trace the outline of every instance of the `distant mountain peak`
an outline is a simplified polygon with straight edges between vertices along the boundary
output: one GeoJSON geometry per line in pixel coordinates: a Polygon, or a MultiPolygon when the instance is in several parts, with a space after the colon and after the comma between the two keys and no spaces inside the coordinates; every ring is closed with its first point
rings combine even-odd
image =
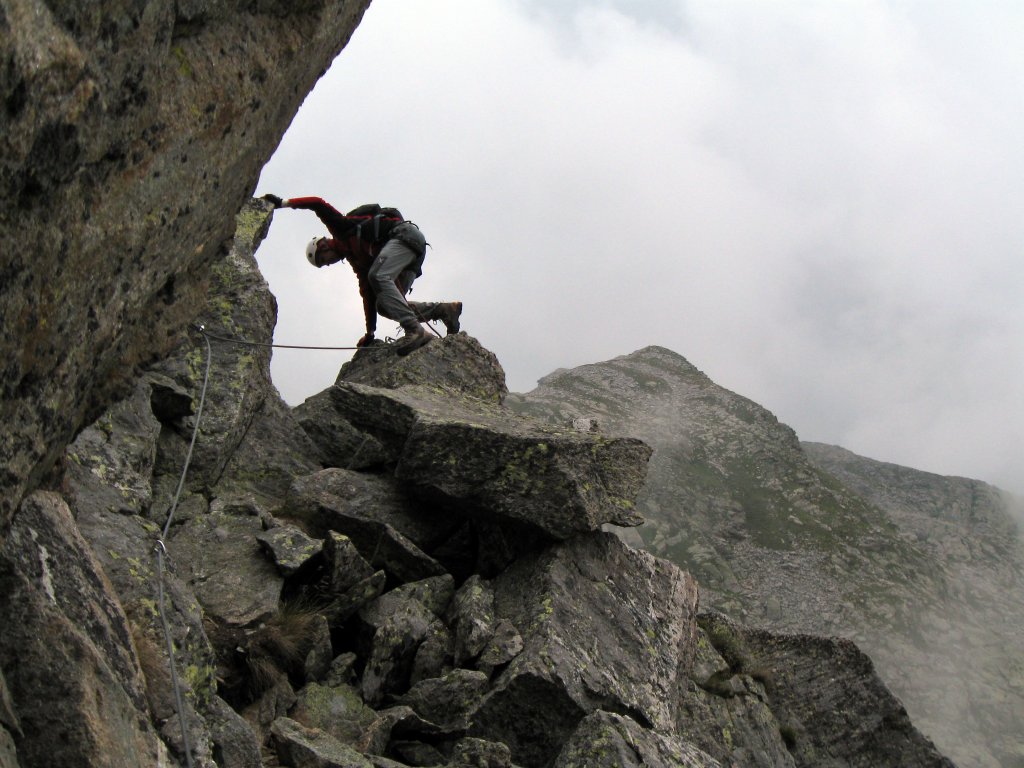
{"type": "Polygon", "coordinates": [[[942,477],[860,457],[840,447],[801,443],[793,430],[760,405],[715,383],[677,352],[654,345],[602,362],[556,371],[528,394],[508,396],[509,407],[558,424],[573,418],[595,417],[604,433],[638,437],[654,448],[646,485],[637,502],[646,525],[619,535],[692,572],[700,583],[702,605],[727,612],[749,624],[785,631],[846,636],[863,645],[921,726],[963,766],[994,764],[1021,747],[1012,722],[1024,719],[1024,676],[1011,672],[1008,679],[997,670],[1020,670],[1013,656],[1024,656],[1024,611],[1019,600],[1024,582],[1024,559],[1005,495],[979,481],[942,477]],[[981,698],[1017,703],[982,711],[959,695],[933,696],[933,690],[959,691],[967,679],[981,698]],[[960,638],[955,649],[943,635],[948,630],[960,638]]]}

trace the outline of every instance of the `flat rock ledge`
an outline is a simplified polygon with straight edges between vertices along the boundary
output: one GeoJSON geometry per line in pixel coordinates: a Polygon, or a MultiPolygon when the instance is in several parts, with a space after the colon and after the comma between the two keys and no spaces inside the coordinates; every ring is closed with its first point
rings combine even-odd
{"type": "Polygon", "coordinates": [[[465,516],[513,520],[534,526],[556,540],[599,529],[606,524],[628,527],[643,524],[633,502],[645,479],[651,449],[639,439],[604,436],[549,426],[517,415],[496,404],[467,396],[455,396],[444,388],[416,385],[390,390],[343,381],[331,388],[331,403],[341,416],[396,452],[395,478],[426,500],[451,507],[465,516]]]}

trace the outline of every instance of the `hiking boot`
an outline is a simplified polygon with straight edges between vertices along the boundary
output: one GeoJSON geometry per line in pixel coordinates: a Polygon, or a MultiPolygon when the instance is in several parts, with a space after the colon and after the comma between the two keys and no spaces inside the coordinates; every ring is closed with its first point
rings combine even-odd
{"type": "Polygon", "coordinates": [[[439,303],[435,309],[432,319],[440,320],[444,325],[446,329],[446,334],[451,334],[459,332],[460,328],[460,322],[459,318],[462,310],[462,302],[457,301],[455,302],[439,303]]]}
{"type": "Polygon", "coordinates": [[[418,324],[413,328],[405,329],[404,335],[395,345],[398,356],[405,356],[430,342],[433,337],[421,326],[418,324]]]}

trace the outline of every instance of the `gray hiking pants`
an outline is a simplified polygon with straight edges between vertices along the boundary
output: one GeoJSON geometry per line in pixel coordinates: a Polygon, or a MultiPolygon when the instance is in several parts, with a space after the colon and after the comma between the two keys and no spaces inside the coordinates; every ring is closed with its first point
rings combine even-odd
{"type": "Polygon", "coordinates": [[[395,238],[385,244],[368,271],[368,278],[376,296],[376,310],[382,316],[399,322],[403,329],[409,330],[418,326],[419,322],[414,312],[395,283],[396,279],[400,278],[405,291],[409,290],[416,276],[414,271],[407,269],[416,263],[417,255],[407,246],[395,238]]]}

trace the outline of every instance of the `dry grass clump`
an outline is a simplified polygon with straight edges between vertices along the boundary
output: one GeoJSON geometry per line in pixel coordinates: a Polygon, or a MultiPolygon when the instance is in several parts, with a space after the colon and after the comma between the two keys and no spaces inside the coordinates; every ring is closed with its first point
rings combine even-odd
{"type": "Polygon", "coordinates": [[[283,676],[301,676],[304,663],[313,643],[316,626],[321,619],[321,611],[314,605],[301,601],[294,601],[283,605],[277,614],[253,632],[244,648],[251,694],[256,695],[268,689],[283,676]]]}

